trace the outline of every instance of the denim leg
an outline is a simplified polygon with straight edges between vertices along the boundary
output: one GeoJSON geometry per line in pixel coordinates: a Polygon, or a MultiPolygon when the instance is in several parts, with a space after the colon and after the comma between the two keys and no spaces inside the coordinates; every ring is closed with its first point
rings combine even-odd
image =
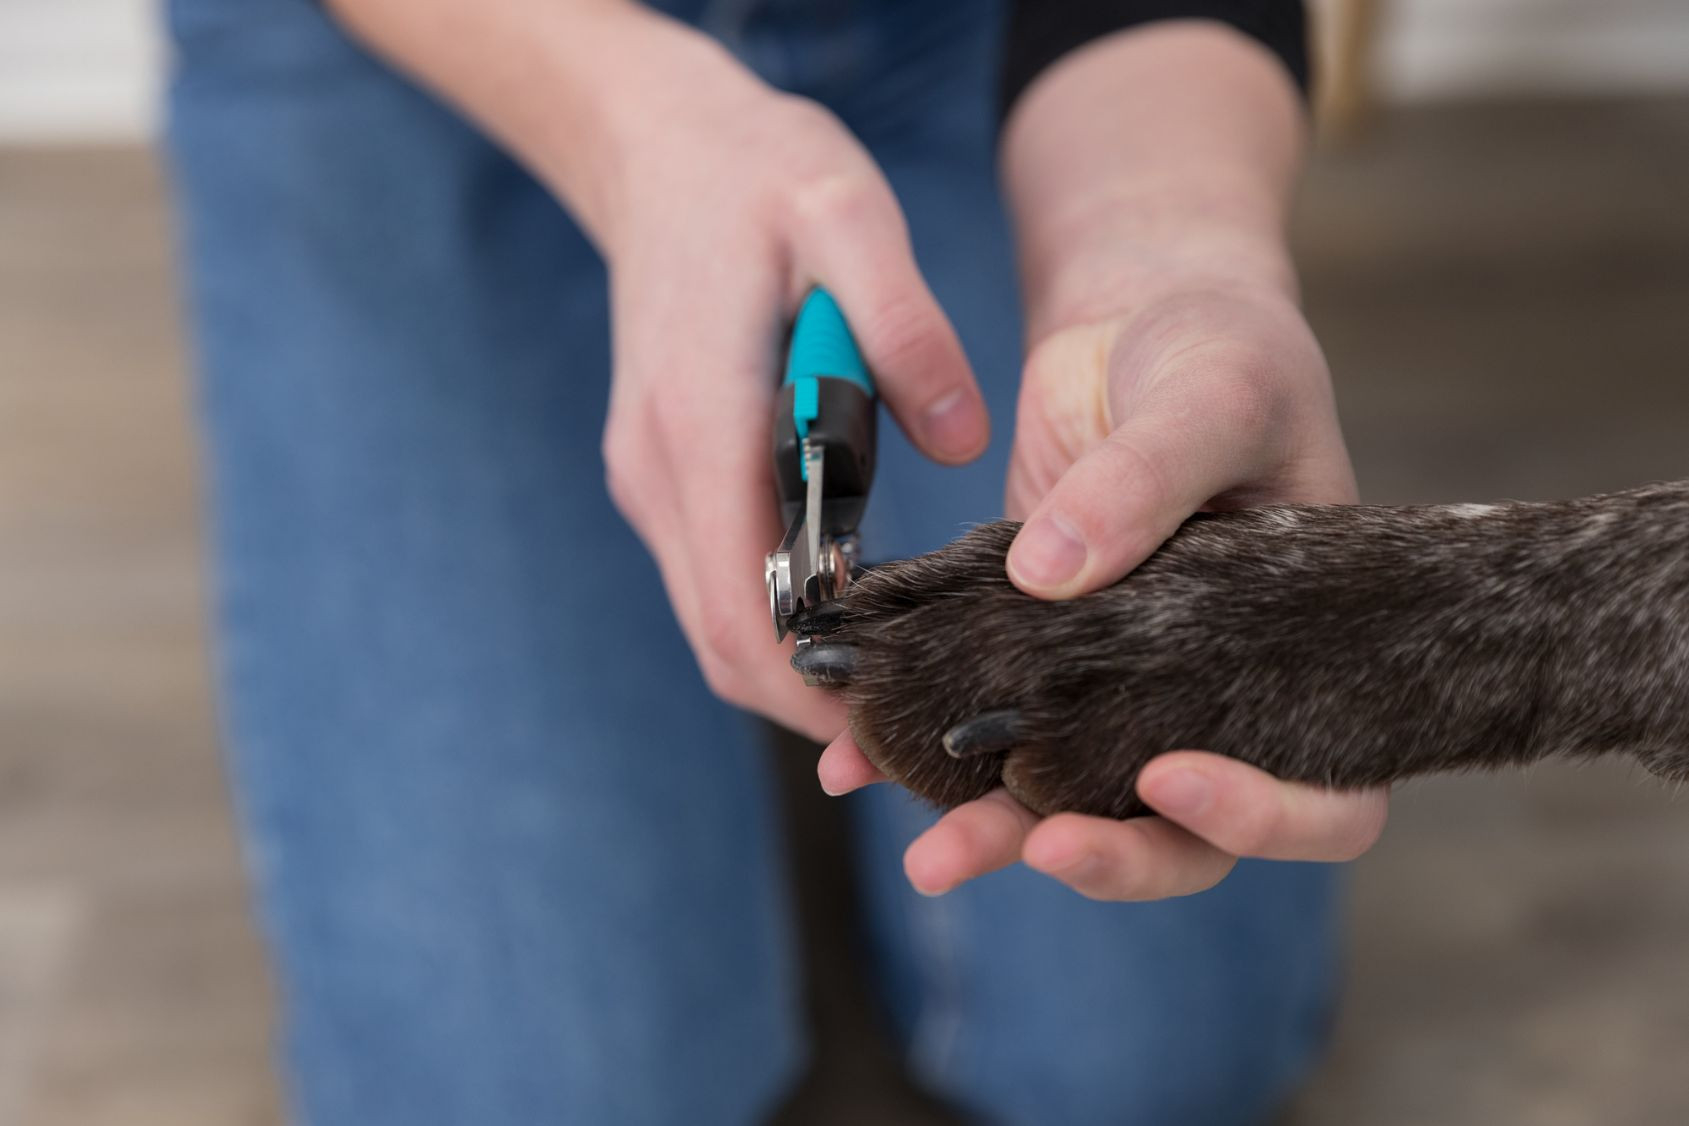
{"type": "Polygon", "coordinates": [[[1196,896],[1153,904],[1098,904],[1018,865],[933,900],[922,899],[901,882],[900,851],[932,818],[905,796],[885,791],[858,800],[867,899],[872,903],[870,941],[889,1007],[919,1080],[983,1121],[1022,1124],[1226,1126],[1267,1122],[1316,1061],[1328,1039],[1340,945],[1336,875],[1313,866],[1243,862],[1220,888],[1196,896]]]}
{"type": "MultiPolygon", "coordinates": [[[[853,799],[868,918],[868,941],[887,1002],[920,1079],[958,1105],[987,1121],[1034,1124],[1142,1123],[1146,1126],[1200,1126],[1264,1121],[1295,1086],[1325,1044],[1340,952],[1338,873],[1320,865],[1245,863],[1214,892],[1150,905],[1098,904],[1018,865],[934,900],[913,893],[901,872],[901,851],[933,817],[900,790],[878,787],[853,799]]],[[[864,71],[838,107],[874,150],[898,192],[924,272],[961,334],[986,393],[994,423],[992,449],[978,464],[959,470],[934,467],[887,433],[864,543],[869,556],[897,556],[952,540],[965,524],[1000,515],[1020,362],[1017,294],[1007,228],[995,187],[991,5],[956,2],[876,8],[879,29],[854,29],[854,43],[884,41],[887,50],[859,52],[864,71]],[[911,95],[896,44],[927,44],[926,86],[911,95]],[[901,93],[896,100],[875,96],[889,86],[901,93]]]]}
{"type": "Polygon", "coordinates": [[[291,1092],[299,1118],[316,1126],[744,1123],[765,1112],[800,1066],[802,1049],[778,835],[757,732],[707,693],[666,605],[656,571],[605,495],[599,447],[609,372],[604,277],[590,249],[538,185],[453,116],[350,46],[306,0],[178,1],[171,140],[198,348],[218,590],[220,678],[231,767],[280,986],[291,1092]]]}

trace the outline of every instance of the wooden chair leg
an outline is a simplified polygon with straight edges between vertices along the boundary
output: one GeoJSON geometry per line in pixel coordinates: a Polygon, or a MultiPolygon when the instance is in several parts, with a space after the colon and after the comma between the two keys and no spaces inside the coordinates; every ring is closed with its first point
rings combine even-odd
{"type": "Polygon", "coordinates": [[[1340,141],[1354,138],[1362,132],[1375,106],[1374,70],[1376,34],[1385,0],[1325,0],[1313,6],[1322,73],[1318,76],[1317,119],[1322,134],[1340,141]]]}

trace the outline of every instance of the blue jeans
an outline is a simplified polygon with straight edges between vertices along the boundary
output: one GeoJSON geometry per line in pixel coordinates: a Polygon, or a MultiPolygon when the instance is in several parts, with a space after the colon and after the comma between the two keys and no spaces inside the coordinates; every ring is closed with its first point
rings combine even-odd
{"type": "MultiPolygon", "coordinates": [[[[759,728],[709,695],[663,598],[656,571],[607,498],[598,448],[610,372],[604,271],[582,236],[536,182],[461,120],[346,41],[311,0],[175,0],[171,141],[198,355],[217,571],[220,675],[232,772],[284,1009],[287,1073],[297,1116],[317,1126],[741,1123],[767,1115],[806,1063],[782,839],[759,728]]],[[[1020,868],[927,901],[903,882],[899,853],[931,815],[892,787],[851,798],[873,980],[918,1080],[972,1116],[1000,1122],[1181,1124],[1255,1122],[1270,1114],[1322,1047],[1337,953],[1335,873],[1321,867],[1246,863],[1216,892],[1154,905],[1097,905],[1020,868]]],[[[982,463],[959,472],[926,465],[887,427],[866,543],[885,556],[933,547],[999,510],[1020,346],[1011,252],[994,180],[992,80],[999,13],[970,0],[761,0],[684,10],[775,83],[828,102],[875,152],[903,202],[922,266],[969,348],[998,423],[998,442],[982,463]]]]}

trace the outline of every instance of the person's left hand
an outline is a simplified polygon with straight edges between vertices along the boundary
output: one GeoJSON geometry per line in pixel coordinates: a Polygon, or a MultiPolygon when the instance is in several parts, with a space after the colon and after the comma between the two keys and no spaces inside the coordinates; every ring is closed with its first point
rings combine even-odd
{"type": "MultiPolygon", "coordinates": [[[[1008,514],[1028,520],[1007,558],[1014,584],[1041,598],[1067,598],[1113,583],[1142,561],[1193,512],[1283,501],[1353,503],[1356,486],[1338,427],[1326,363],[1293,300],[1278,291],[1199,286],[1170,292],[1127,313],[1060,328],[1033,348],[1026,365],[1007,492],[1008,514]]],[[[1142,900],[1194,893],[1220,882],[1240,857],[1341,862],[1365,852],[1383,831],[1387,792],[1340,793],[1281,781],[1253,767],[1215,754],[1170,748],[1140,772],[1138,795],[1162,816],[1121,821],[1064,813],[1043,820],[1000,790],[952,810],[907,849],[905,870],[916,889],[933,895],[1019,860],[1095,899],[1142,900]]],[[[817,770],[825,790],[836,795],[882,779],[846,733],[826,748],[817,770]]]]}

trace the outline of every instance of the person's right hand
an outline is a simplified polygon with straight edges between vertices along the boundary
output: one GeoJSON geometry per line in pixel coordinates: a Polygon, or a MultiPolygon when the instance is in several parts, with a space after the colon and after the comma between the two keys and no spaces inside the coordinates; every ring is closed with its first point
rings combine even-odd
{"type": "Polygon", "coordinates": [[[603,447],[611,495],[659,563],[668,596],[709,684],[718,695],[825,742],[843,729],[843,708],[826,694],[806,688],[773,640],[762,559],[780,540],[771,451],[772,412],[785,329],[810,287],[825,284],[843,308],[889,410],[919,449],[946,464],[967,461],[982,451],[989,435],[985,409],[958,340],[917,270],[898,203],[867,152],[831,114],[813,102],[778,93],[759,82],[713,42],[667,22],[655,27],[645,72],[658,75],[615,109],[607,165],[593,192],[597,205],[587,224],[610,263],[615,373],[603,447]]]}
{"type": "Polygon", "coordinates": [[[843,709],[825,693],[806,688],[774,641],[763,577],[763,557],[780,542],[772,455],[773,402],[786,327],[811,286],[825,285],[839,301],[891,412],[921,451],[943,462],[965,462],[983,450],[989,433],[985,409],[957,339],[917,270],[897,201],[870,157],[841,124],[819,105],[766,87],[709,37],[630,0],[328,0],[331,11],[357,37],[449,99],[524,162],[574,214],[609,262],[615,367],[604,449],[611,495],[658,561],[669,600],[716,694],[826,742],[844,727],[843,709]]]}

